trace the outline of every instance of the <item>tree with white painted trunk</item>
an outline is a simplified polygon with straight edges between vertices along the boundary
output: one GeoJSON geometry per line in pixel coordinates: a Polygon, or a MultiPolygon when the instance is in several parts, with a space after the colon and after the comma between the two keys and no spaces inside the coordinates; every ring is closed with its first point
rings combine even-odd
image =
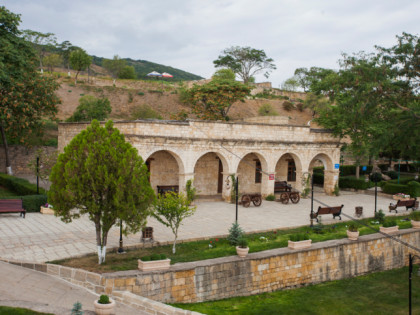
{"type": "Polygon", "coordinates": [[[163,195],[158,196],[158,198],[154,206],[155,211],[153,212],[153,216],[161,223],[170,228],[175,236],[172,251],[174,255],[176,252],[176,243],[178,236],[178,231],[180,226],[185,218],[191,216],[195,213],[196,207],[194,206],[190,206],[191,202],[187,196],[182,193],[168,192],[163,195]]]}
{"type": "Polygon", "coordinates": [[[114,128],[112,121],[108,121],[103,128],[97,120],[93,120],[91,125],[74,137],[70,143],[64,148],[64,153],[60,154],[50,176],[51,186],[48,196],[49,203],[54,204],[55,214],[67,223],[86,214],[95,225],[99,264],[105,262],[106,249],[108,233],[112,226],[119,224],[121,219],[124,223],[124,233],[136,233],[146,225],[146,220],[150,213],[150,208],[156,198],[148,180],[148,169],[136,149],[128,143],[118,129],[114,128]]]}

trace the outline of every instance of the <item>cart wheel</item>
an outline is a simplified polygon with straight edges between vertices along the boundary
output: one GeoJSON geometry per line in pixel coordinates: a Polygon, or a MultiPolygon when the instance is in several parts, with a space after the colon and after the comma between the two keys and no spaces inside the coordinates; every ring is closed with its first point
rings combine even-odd
{"type": "Polygon", "coordinates": [[[300,196],[298,192],[295,192],[290,194],[290,198],[292,202],[293,203],[295,204],[299,202],[300,198],[300,196]]]}
{"type": "Polygon", "coordinates": [[[289,197],[287,193],[282,193],[280,196],[280,202],[284,204],[287,204],[289,201],[289,197]]]}
{"type": "Polygon", "coordinates": [[[254,205],[255,206],[257,207],[261,205],[262,201],[262,198],[259,196],[256,197],[252,200],[254,205]]]}
{"type": "Polygon", "coordinates": [[[251,200],[249,196],[247,195],[243,195],[241,200],[242,204],[245,208],[248,208],[250,206],[251,200]]]}

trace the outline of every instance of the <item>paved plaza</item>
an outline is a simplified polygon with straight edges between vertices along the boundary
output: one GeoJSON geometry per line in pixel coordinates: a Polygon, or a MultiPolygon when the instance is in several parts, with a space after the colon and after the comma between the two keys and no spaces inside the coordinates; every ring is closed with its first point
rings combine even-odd
{"type": "MultiPolygon", "coordinates": [[[[38,262],[43,262],[96,252],[95,228],[93,223],[85,216],[68,224],[64,223],[57,216],[38,213],[27,213],[25,220],[17,214],[0,214],[0,258],[38,262]]],[[[251,204],[250,208],[238,207],[238,220],[241,227],[247,232],[251,232],[287,228],[308,225],[311,206],[311,199],[301,199],[298,204],[290,204],[284,205],[280,203],[264,201],[260,207],[255,207],[251,204]]],[[[226,235],[235,218],[235,205],[222,202],[198,202],[196,213],[191,217],[186,219],[180,229],[179,236],[180,240],[212,237],[226,235]]],[[[352,192],[342,191],[340,196],[328,196],[321,192],[315,192],[314,210],[316,211],[321,202],[331,206],[344,205],[343,212],[353,217],[356,206],[363,206],[364,217],[372,217],[374,213],[374,196],[352,192]]],[[[151,217],[146,225],[154,227],[154,239],[158,242],[173,241],[173,235],[171,230],[151,217]]],[[[117,247],[119,240],[119,227],[114,227],[110,232],[108,238],[108,248],[117,247]]],[[[388,197],[378,196],[377,209],[382,209],[389,215],[388,206],[392,199],[388,197]]],[[[141,232],[124,238],[124,245],[135,245],[141,243],[141,232]]],[[[322,222],[327,224],[338,220],[333,220],[331,215],[323,215],[322,222]]],[[[343,220],[348,220],[343,215],[343,220]]]]}

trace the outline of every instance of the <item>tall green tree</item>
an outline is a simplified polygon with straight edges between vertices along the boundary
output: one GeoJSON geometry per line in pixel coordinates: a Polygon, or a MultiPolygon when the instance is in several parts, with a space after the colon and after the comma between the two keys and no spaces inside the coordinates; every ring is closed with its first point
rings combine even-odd
{"type": "Polygon", "coordinates": [[[70,76],[70,56],[71,52],[77,49],[80,49],[77,47],[72,45],[70,41],[64,41],[58,45],[57,48],[59,49],[59,53],[61,56],[63,61],[64,67],[66,67],[68,70],[68,76],[70,76]]]}
{"type": "Polygon", "coordinates": [[[50,73],[53,71],[53,68],[58,66],[62,64],[63,60],[61,56],[61,55],[53,53],[44,57],[44,63],[50,73]]]}
{"type": "Polygon", "coordinates": [[[118,78],[120,73],[126,65],[126,61],[125,60],[120,58],[118,55],[114,55],[113,59],[103,59],[102,64],[104,68],[108,70],[113,78],[113,83],[115,84],[116,79],[118,78]]]}
{"type": "Polygon", "coordinates": [[[75,83],[76,85],[77,83],[77,78],[79,73],[84,70],[90,66],[92,62],[92,58],[82,49],[78,49],[73,51],[70,53],[70,64],[73,69],[76,70],[75,83]]]}
{"type": "Polygon", "coordinates": [[[79,100],[79,105],[76,110],[71,117],[66,120],[69,122],[86,122],[91,121],[94,119],[101,121],[105,120],[108,117],[112,110],[109,99],[107,98],[103,98],[99,99],[94,96],[90,95],[83,95],[79,100]]]}
{"type": "Polygon", "coordinates": [[[64,153],[60,154],[50,176],[51,186],[48,196],[50,203],[54,205],[56,214],[65,222],[69,222],[86,214],[95,225],[99,264],[105,262],[107,239],[110,228],[122,220],[125,224],[124,233],[137,232],[146,224],[146,219],[150,212],[150,205],[155,201],[155,195],[148,180],[148,171],[146,166],[136,149],[126,142],[124,136],[113,125],[112,121],[108,121],[105,127],[101,127],[98,121],[94,120],[90,126],[72,139],[70,143],[64,148],[64,153]],[[71,210],[75,208],[79,211],[71,210]]]}
{"type": "Polygon", "coordinates": [[[47,52],[51,52],[57,45],[56,38],[53,33],[43,33],[31,30],[22,30],[24,39],[32,43],[33,47],[36,51],[38,55],[41,71],[43,74],[43,60],[47,52]]]}
{"type": "Polygon", "coordinates": [[[250,88],[246,85],[239,82],[228,80],[213,80],[208,83],[201,85],[194,85],[188,92],[190,102],[192,102],[192,111],[198,118],[206,120],[229,120],[228,114],[230,109],[234,102],[242,100],[250,93],[250,88]]]}
{"type": "Polygon", "coordinates": [[[123,79],[132,79],[132,80],[136,79],[136,75],[135,70],[133,66],[131,66],[125,65],[121,70],[118,75],[118,78],[123,79]]]}
{"type": "Polygon", "coordinates": [[[235,74],[231,69],[225,68],[223,68],[218,70],[213,74],[212,79],[213,80],[226,80],[235,81],[235,74]]]}
{"type": "Polygon", "coordinates": [[[268,58],[264,50],[260,50],[249,47],[232,46],[232,47],[225,49],[219,57],[215,60],[213,62],[216,68],[222,67],[223,68],[229,68],[243,80],[244,84],[247,84],[252,76],[262,72],[267,79],[271,71],[276,69],[273,58],[268,58]]]}
{"type": "Polygon", "coordinates": [[[13,173],[7,144],[7,138],[23,143],[25,143],[29,136],[35,132],[41,134],[43,130],[43,124],[41,118],[49,117],[53,119],[57,111],[57,104],[61,103],[55,92],[59,86],[55,80],[46,76],[41,76],[37,70],[37,56],[30,43],[22,38],[22,34],[18,27],[21,21],[20,16],[9,11],[3,5],[0,8],[0,126],[6,158],[6,167],[8,175],[13,173]]]}

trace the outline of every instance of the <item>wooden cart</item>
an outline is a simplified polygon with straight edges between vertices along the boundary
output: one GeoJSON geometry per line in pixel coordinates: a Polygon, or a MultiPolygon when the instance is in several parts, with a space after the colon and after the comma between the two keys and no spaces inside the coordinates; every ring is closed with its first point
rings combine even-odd
{"type": "Polygon", "coordinates": [[[295,204],[299,202],[300,200],[300,196],[299,192],[295,191],[288,191],[286,192],[282,192],[279,199],[276,200],[284,204],[288,204],[289,200],[293,203],[295,204]]]}
{"type": "Polygon", "coordinates": [[[241,204],[246,208],[250,206],[251,202],[257,207],[261,205],[262,201],[262,197],[260,193],[245,193],[247,194],[243,194],[241,198],[241,204]]]}

